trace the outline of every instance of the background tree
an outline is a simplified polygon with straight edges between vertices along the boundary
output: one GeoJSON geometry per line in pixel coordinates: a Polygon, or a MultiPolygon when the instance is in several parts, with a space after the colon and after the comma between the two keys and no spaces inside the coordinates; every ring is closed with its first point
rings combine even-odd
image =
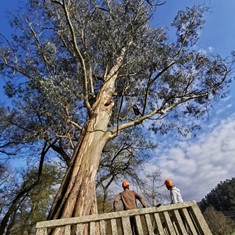
{"type": "Polygon", "coordinates": [[[220,235],[231,234],[235,229],[234,222],[229,217],[225,217],[223,213],[216,210],[211,206],[209,206],[205,211],[203,214],[213,235],[220,235]]]}
{"type": "Polygon", "coordinates": [[[222,212],[225,216],[229,216],[230,217],[235,221],[235,178],[231,178],[233,179],[228,179],[224,181],[222,181],[213,189],[201,200],[200,205],[201,208],[204,212],[208,207],[212,206],[218,211],[222,212]]]}
{"type": "Polygon", "coordinates": [[[9,187],[9,177],[8,180],[8,184],[6,181],[6,185],[3,189],[7,187],[9,191],[5,191],[1,193],[1,202],[2,206],[1,217],[1,224],[0,228],[1,234],[11,235],[15,234],[19,235],[30,234],[35,234],[35,228],[36,222],[41,221],[46,219],[52,199],[56,192],[56,186],[58,187],[61,177],[61,171],[58,170],[58,166],[49,165],[47,164],[44,168],[39,181],[37,184],[34,183],[38,181],[38,169],[34,168],[27,171],[23,176],[23,182],[19,185],[14,184],[14,189],[11,189],[11,184],[9,187]]]}
{"type": "Polygon", "coordinates": [[[114,141],[107,143],[102,154],[99,166],[97,178],[97,189],[100,193],[99,201],[103,201],[103,206],[99,208],[103,212],[112,210],[112,201],[116,193],[112,190],[116,185],[121,186],[122,181],[125,179],[131,179],[131,181],[141,187],[143,179],[139,173],[143,171],[141,166],[151,155],[151,151],[157,147],[149,141],[145,140],[143,132],[141,128],[133,128],[128,130],[128,131],[117,137],[114,141]]]}
{"type": "Polygon", "coordinates": [[[149,119],[147,127],[157,133],[164,133],[173,128],[184,134],[192,130],[197,124],[197,118],[204,114],[213,99],[224,95],[231,70],[231,63],[218,56],[212,57],[192,49],[199,37],[199,31],[203,25],[203,7],[197,6],[179,12],[171,24],[176,30],[176,42],[169,42],[165,28],[153,28],[148,24],[156,7],[153,1],[133,0],[118,0],[84,1],[78,0],[31,0],[21,15],[17,15],[12,22],[17,31],[9,41],[2,37],[0,52],[0,60],[1,76],[6,79],[5,92],[12,100],[13,106],[5,111],[4,132],[11,135],[4,134],[1,141],[6,150],[18,143],[39,143],[44,140],[67,162],[68,168],[49,214],[49,219],[84,215],[97,213],[95,181],[101,154],[107,142],[121,134],[123,130],[140,124],[149,119]],[[15,135],[11,134],[14,129],[15,135]],[[182,120],[187,119],[187,123],[182,120]]]}
{"type": "Polygon", "coordinates": [[[145,173],[143,178],[144,178],[143,186],[142,186],[141,190],[145,198],[145,199],[148,203],[148,205],[153,206],[157,206],[158,204],[162,204],[164,200],[163,199],[169,198],[169,194],[167,191],[166,193],[162,192],[161,188],[166,185],[163,185],[164,180],[161,177],[161,172],[158,170],[155,171],[151,173],[145,173]]]}

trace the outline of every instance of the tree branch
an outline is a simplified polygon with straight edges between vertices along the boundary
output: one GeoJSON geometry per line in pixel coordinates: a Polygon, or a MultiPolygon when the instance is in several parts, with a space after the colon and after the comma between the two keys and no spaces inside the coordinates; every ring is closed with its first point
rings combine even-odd
{"type": "Polygon", "coordinates": [[[153,111],[146,115],[140,117],[132,121],[121,125],[109,131],[107,131],[107,135],[109,135],[109,138],[114,138],[112,137],[116,136],[118,130],[123,130],[132,126],[138,125],[143,122],[143,121],[148,119],[157,114],[163,115],[164,114],[165,114],[177,106],[190,100],[208,96],[209,92],[205,92],[197,95],[193,95],[188,97],[182,97],[179,101],[174,103],[168,107],[164,109],[157,109],[153,111]]]}
{"type": "Polygon", "coordinates": [[[17,193],[6,213],[1,222],[0,227],[0,234],[4,234],[4,232],[7,227],[9,220],[11,216],[15,211],[17,208],[18,203],[19,205],[19,201],[39,183],[43,167],[44,159],[46,154],[50,148],[51,147],[46,145],[48,144],[45,141],[43,148],[41,152],[41,156],[40,161],[38,168],[38,175],[37,180],[30,185],[29,186],[25,186],[23,183],[21,191],[17,193]]]}
{"type": "MultiPolygon", "coordinates": [[[[88,110],[89,115],[91,115],[92,111],[89,101],[88,81],[87,70],[85,60],[80,50],[79,49],[76,38],[76,34],[72,23],[70,17],[68,9],[66,5],[66,0],[63,0],[63,9],[65,13],[66,19],[68,23],[70,31],[72,38],[73,45],[74,47],[75,53],[80,61],[81,64],[83,69],[84,87],[84,103],[88,110]]],[[[70,2],[71,1],[68,1],[68,5],[70,2]]]]}

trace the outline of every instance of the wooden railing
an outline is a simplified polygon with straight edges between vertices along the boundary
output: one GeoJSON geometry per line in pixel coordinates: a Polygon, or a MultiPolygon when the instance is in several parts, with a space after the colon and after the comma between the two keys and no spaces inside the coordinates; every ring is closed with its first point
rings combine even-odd
{"type": "MultiPolygon", "coordinates": [[[[59,229],[64,231],[59,233],[59,234],[70,235],[82,235],[86,234],[93,235],[125,235],[138,234],[133,232],[133,226],[135,226],[139,235],[185,235],[189,234],[194,235],[212,235],[212,234],[200,210],[195,201],[181,203],[168,205],[162,205],[158,207],[145,208],[126,211],[121,211],[109,213],[64,219],[46,221],[37,223],[36,227],[37,231],[36,235],[49,235],[52,230],[59,229]]],[[[54,232],[53,235],[58,233],[54,232]]]]}

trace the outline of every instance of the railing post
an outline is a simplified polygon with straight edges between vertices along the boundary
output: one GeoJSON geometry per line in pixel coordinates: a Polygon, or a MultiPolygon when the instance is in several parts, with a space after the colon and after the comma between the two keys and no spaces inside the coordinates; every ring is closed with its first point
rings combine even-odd
{"type": "Polygon", "coordinates": [[[36,234],[37,235],[47,235],[47,228],[38,228],[36,234]]]}
{"type": "Polygon", "coordinates": [[[105,235],[106,233],[106,229],[105,231],[106,227],[105,220],[101,220],[99,224],[100,226],[100,235],[105,235]]]}
{"type": "Polygon", "coordinates": [[[165,235],[165,234],[162,224],[160,217],[158,213],[154,213],[154,217],[155,219],[156,225],[159,235],[165,235]]]}
{"type": "Polygon", "coordinates": [[[193,218],[198,225],[199,223],[200,230],[203,235],[212,235],[212,234],[208,225],[207,224],[207,223],[204,218],[201,211],[200,210],[198,206],[195,201],[195,205],[192,206],[192,214],[193,218]]]}
{"type": "MultiPolygon", "coordinates": [[[[122,223],[124,235],[128,235],[132,234],[132,227],[131,229],[130,219],[131,219],[133,223],[134,223],[134,219],[135,219],[134,217],[130,218],[130,217],[122,217],[122,223]]],[[[132,226],[136,226],[134,224],[132,226]]]]}
{"type": "Polygon", "coordinates": [[[164,211],[163,213],[166,221],[166,225],[169,230],[169,234],[172,235],[176,235],[174,227],[172,221],[168,212],[169,211],[164,211]]]}
{"type": "Polygon", "coordinates": [[[71,235],[71,226],[70,225],[66,225],[65,228],[64,235],[71,235]]]}
{"type": "Polygon", "coordinates": [[[193,235],[197,235],[198,234],[192,221],[192,219],[191,219],[187,209],[185,208],[182,209],[182,210],[185,217],[187,223],[191,232],[193,235]]]}
{"type": "Polygon", "coordinates": [[[79,223],[78,225],[77,223],[76,230],[76,235],[83,235],[83,224],[79,223]]]}
{"type": "Polygon", "coordinates": [[[138,233],[140,235],[144,235],[143,229],[140,217],[141,216],[137,215],[135,217],[138,233]]]}
{"type": "Polygon", "coordinates": [[[117,219],[111,219],[111,225],[112,235],[118,235],[117,227],[116,220],[117,219]]]}
{"type": "Polygon", "coordinates": [[[181,215],[179,210],[174,210],[174,214],[176,219],[176,222],[180,231],[179,230],[180,234],[181,235],[186,235],[188,234],[186,230],[186,226],[185,228],[186,225],[184,221],[184,219],[181,215]]]}
{"type": "Polygon", "coordinates": [[[154,230],[152,224],[151,219],[149,214],[146,214],[145,216],[148,232],[150,234],[154,234],[154,230]]]}

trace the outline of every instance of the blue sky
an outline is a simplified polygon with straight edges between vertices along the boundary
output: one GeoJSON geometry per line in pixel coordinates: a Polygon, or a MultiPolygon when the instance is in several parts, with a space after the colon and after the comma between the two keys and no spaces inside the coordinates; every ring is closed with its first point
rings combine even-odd
{"type": "MultiPolygon", "coordinates": [[[[204,122],[202,132],[195,139],[175,139],[173,142],[169,143],[167,148],[158,149],[156,153],[158,157],[152,159],[150,163],[146,164],[147,171],[161,170],[163,178],[172,178],[177,186],[181,189],[184,200],[200,200],[220,182],[235,176],[234,168],[235,164],[235,108],[234,104],[235,96],[235,81],[231,85],[231,91],[230,95],[219,103],[215,104],[209,114],[209,119],[206,124],[204,122]]],[[[222,1],[216,0],[166,0],[166,4],[160,7],[154,18],[154,23],[169,26],[177,11],[183,9],[187,6],[191,6],[195,4],[205,4],[211,8],[206,15],[206,21],[205,26],[201,33],[201,35],[197,49],[210,53],[219,54],[225,57],[229,56],[231,51],[235,49],[235,0],[222,1]]],[[[19,0],[12,0],[8,1],[1,1],[0,16],[1,25],[0,32],[9,37],[11,28],[8,23],[6,11],[12,12],[16,10],[19,5],[19,0]]],[[[0,101],[4,101],[0,88],[0,101]]]]}
{"type": "MultiPolygon", "coordinates": [[[[202,130],[196,138],[180,139],[176,139],[171,142],[164,143],[163,146],[167,146],[167,148],[160,148],[156,153],[157,157],[153,158],[146,166],[146,169],[153,172],[157,169],[161,170],[163,178],[171,178],[181,190],[185,201],[194,200],[199,201],[217,185],[221,181],[235,177],[234,167],[235,163],[235,81],[230,85],[230,93],[228,97],[220,102],[215,104],[208,115],[209,119],[206,123],[202,123],[202,130]]],[[[218,54],[224,57],[228,57],[232,51],[235,51],[235,0],[224,1],[212,0],[168,0],[165,5],[161,7],[155,18],[155,24],[159,23],[170,26],[170,24],[177,11],[196,4],[205,4],[210,7],[209,11],[206,15],[205,20],[205,26],[201,33],[197,49],[202,50],[208,53],[218,54]]]]}

